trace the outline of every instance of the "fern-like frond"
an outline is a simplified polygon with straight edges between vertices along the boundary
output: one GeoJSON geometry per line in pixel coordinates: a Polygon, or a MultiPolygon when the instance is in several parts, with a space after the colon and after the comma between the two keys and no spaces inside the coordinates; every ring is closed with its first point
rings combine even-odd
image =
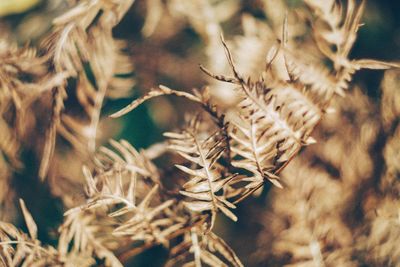
{"type": "Polygon", "coordinates": [[[115,167],[128,170],[150,180],[159,185],[160,174],[158,172],[157,168],[146,156],[144,151],[138,151],[127,141],[122,139],[119,142],[114,140],[110,140],[111,149],[104,146],[100,148],[98,153],[95,159],[95,162],[98,168],[106,170],[110,169],[111,167],[115,167]]]}
{"type": "Polygon", "coordinates": [[[348,85],[351,80],[353,75],[357,70],[365,68],[370,69],[388,69],[393,67],[398,68],[400,64],[367,59],[357,60],[350,60],[348,57],[356,39],[358,30],[361,25],[361,19],[365,5],[365,1],[361,1],[358,5],[355,0],[348,0],[345,6],[339,1],[329,0],[330,1],[314,0],[306,0],[305,2],[311,9],[318,19],[314,28],[314,36],[319,50],[334,63],[336,89],[335,91],[343,95],[343,89],[347,89],[348,85]]]}
{"type": "Polygon", "coordinates": [[[206,73],[219,80],[240,85],[238,89],[240,98],[239,107],[240,120],[234,123],[234,128],[230,134],[235,142],[232,146],[233,157],[237,159],[232,164],[239,168],[243,168],[253,173],[252,177],[244,178],[244,181],[251,182],[246,186],[249,190],[243,197],[260,188],[266,179],[281,187],[277,175],[281,170],[299,150],[301,146],[313,143],[314,139],[309,136],[321,117],[321,109],[306,93],[305,87],[299,86],[282,81],[267,85],[263,77],[257,82],[246,81],[237,71],[231,54],[224,40],[222,39],[226,54],[234,76],[233,78],[215,75],[203,68],[206,73]]]}
{"type": "Polygon", "coordinates": [[[200,267],[203,263],[209,266],[232,266],[239,267],[243,265],[232,249],[219,237],[212,232],[203,235],[201,230],[197,228],[192,228],[190,232],[186,233],[183,241],[171,249],[170,258],[166,265],[171,267],[179,265],[200,267]]]}
{"type": "Polygon", "coordinates": [[[0,143],[0,149],[14,167],[20,167],[17,157],[19,149],[19,138],[30,130],[24,121],[31,110],[32,103],[42,97],[54,87],[62,84],[65,74],[63,73],[52,75],[46,73],[46,57],[38,55],[37,51],[33,48],[26,46],[21,48],[0,37],[0,114],[1,116],[0,121],[2,132],[2,137],[0,143]]]}
{"type": "Polygon", "coordinates": [[[237,145],[232,146],[232,151],[237,158],[240,157],[240,158],[232,161],[232,165],[236,167],[245,169],[251,172],[255,176],[243,179],[251,183],[246,185],[247,189],[259,188],[260,185],[264,183],[265,177],[277,186],[282,188],[278,177],[272,173],[273,167],[269,161],[275,156],[277,152],[275,148],[273,142],[268,142],[268,140],[271,136],[266,135],[267,141],[263,137],[264,130],[263,127],[267,126],[261,122],[262,117],[259,117],[257,121],[254,115],[250,120],[249,125],[240,126],[239,124],[235,124],[235,129],[230,135],[237,145]],[[272,145],[272,148],[268,147],[272,145]]]}
{"type": "Polygon", "coordinates": [[[64,266],[62,261],[58,261],[58,254],[56,249],[52,247],[42,247],[39,241],[28,236],[13,226],[12,224],[0,222],[0,267],[35,266],[43,267],[51,265],[54,266],[64,266]]]}
{"type": "Polygon", "coordinates": [[[85,267],[89,267],[94,261],[84,264],[85,260],[77,254],[74,260],[61,257],[60,253],[53,246],[43,246],[37,237],[38,228],[36,224],[22,199],[21,198],[20,203],[22,212],[29,234],[29,235],[24,233],[11,224],[3,222],[0,222],[0,267],[35,266],[41,267],[50,266],[60,267],[63,266],[73,266],[73,264],[81,264],[85,267]]]}
{"type": "Polygon", "coordinates": [[[120,244],[113,238],[111,234],[115,226],[115,222],[108,217],[106,213],[102,213],[84,210],[79,211],[81,212],[69,212],[59,230],[60,234],[58,245],[58,250],[60,254],[67,258],[73,258],[77,255],[83,255],[92,260],[92,265],[95,258],[100,259],[105,261],[105,266],[116,267],[121,267],[123,266],[111,250],[118,248],[120,244]]]}
{"type": "Polygon", "coordinates": [[[189,199],[183,203],[191,211],[196,212],[211,211],[211,221],[210,230],[213,226],[217,211],[221,211],[227,216],[236,222],[236,216],[229,210],[236,207],[233,204],[226,200],[224,195],[218,195],[217,193],[222,190],[224,186],[234,179],[237,175],[230,175],[226,177],[222,176],[218,171],[217,166],[217,162],[224,152],[226,145],[226,140],[220,130],[207,137],[201,136],[198,131],[199,123],[197,118],[191,121],[189,127],[180,133],[165,133],[164,135],[172,139],[169,148],[193,164],[192,168],[181,165],[176,165],[180,170],[191,176],[191,180],[184,184],[180,193],[189,199]]]}
{"type": "Polygon", "coordinates": [[[78,207],[72,209],[65,214],[68,214],[83,210],[101,208],[114,206],[120,204],[127,209],[136,207],[137,198],[144,199],[147,191],[151,189],[155,185],[159,186],[160,184],[158,171],[151,161],[146,158],[143,154],[132,147],[127,141],[123,140],[119,142],[112,140],[110,142],[112,149],[101,147],[95,159],[95,175],[86,167],[83,168],[83,172],[86,179],[86,193],[88,197],[87,203],[78,207]]]}
{"type": "Polygon", "coordinates": [[[334,61],[339,67],[347,57],[355,41],[357,32],[361,24],[360,23],[361,16],[365,5],[365,1],[358,5],[352,0],[348,1],[345,10],[340,2],[332,0],[327,1],[315,0],[305,0],[306,4],[310,7],[321,21],[326,24],[326,28],[319,27],[314,29],[314,34],[319,47],[323,53],[334,61]],[[337,52],[335,52],[328,46],[334,45],[337,52]]]}
{"type": "MultiPolygon", "coordinates": [[[[73,223],[79,224],[81,220],[86,220],[87,227],[95,231],[88,237],[94,242],[91,249],[99,258],[98,249],[113,248],[107,246],[102,240],[98,240],[99,232],[95,229],[103,227],[109,230],[109,242],[135,243],[135,251],[156,244],[161,244],[168,246],[170,237],[183,227],[186,221],[178,216],[173,216],[172,205],[176,204],[174,199],[164,200],[160,191],[159,175],[155,166],[125,140],[119,142],[111,141],[112,150],[108,148],[102,147],[95,161],[97,167],[93,175],[87,167],[83,169],[86,180],[86,192],[88,196],[87,203],[71,209],[65,213],[67,218],[63,228],[66,233],[62,234],[71,238],[64,240],[64,246],[76,239],[80,240],[79,235],[72,238],[68,231],[74,231],[73,223]],[[103,223],[110,222],[106,225],[97,224],[95,217],[106,217],[103,223]]],[[[112,252],[104,252],[111,257],[112,252]]]]}
{"type": "Polygon", "coordinates": [[[358,266],[352,258],[352,234],[339,215],[340,207],[346,206],[346,197],[349,193],[348,186],[334,179],[320,168],[314,168],[296,158],[283,172],[282,177],[286,184],[285,193],[273,189],[274,199],[264,221],[269,222],[259,240],[259,252],[263,257],[265,261],[279,265],[300,266],[329,266],[337,264],[341,266],[358,266]]]}
{"type": "Polygon", "coordinates": [[[122,42],[118,42],[113,39],[112,28],[117,24],[133,2],[133,0],[127,1],[82,1],[70,10],[53,21],[55,27],[52,33],[43,44],[43,49],[47,52],[50,62],[56,73],[67,73],[63,85],[53,89],[53,104],[51,124],[47,132],[47,142],[44,149],[44,155],[39,173],[42,178],[46,175],[55,145],[56,130],[80,152],[93,153],[96,147],[96,138],[101,115],[101,109],[106,96],[115,97],[127,96],[134,83],[131,78],[121,78],[120,74],[127,75],[133,70],[128,58],[120,52],[123,48],[122,42]],[[83,108],[87,116],[86,121],[75,118],[69,114],[64,114],[64,101],[69,94],[71,87],[75,87],[77,99],[83,108]],[[66,83],[76,79],[76,85],[66,83]]]}
{"type": "Polygon", "coordinates": [[[336,78],[331,74],[330,70],[316,62],[312,62],[297,54],[293,53],[286,48],[281,48],[280,53],[284,54],[285,63],[290,76],[293,80],[292,81],[304,87],[304,94],[314,103],[324,110],[328,108],[330,101],[335,94],[343,95],[344,91],[343,90],[347,88],[347,83],[340,86],[338,86],[336,78]]]}
{"type": "Polygon", "coordinates": [[[158,186],[154,186],[153,188],[137,206],[128,208],[123,208],[109,215],[112,217],[125,215],[129,218],[112,232],[116,236],[128,237],[131,241],[144,241],[146,245],[149,244],[162,244],[167,247],[169,243],[170,235],[179,230],[183,227],[183,221],[179,222],[178,218],[169,217],[165,216],[165,210],[169,208],[174,204],[174,200],[168,200],[156,206],[150,206],[152,199],[159,189],[158,186]]]}

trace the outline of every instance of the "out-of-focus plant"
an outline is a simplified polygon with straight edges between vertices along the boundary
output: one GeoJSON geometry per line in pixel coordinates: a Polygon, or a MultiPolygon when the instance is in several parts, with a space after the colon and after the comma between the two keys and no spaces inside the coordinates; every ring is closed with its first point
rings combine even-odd
{"type": "MultiPolygon", "coordinates": [[[[163,96],[175,96],[198,108],[187,113],[179,131],[166,131],[167,141],[139,150],[123,139],[104,145],[104,137],[115,134],[113,121],[101,115],[106,101],[130,97],[133,84],[129,42],[115,39],[118,25],[124,23],[133,1],[86,0],[71,2],[72,8],[54,19],[52,29],[36,47],[19,47],[3,37],[0,43],[0,126],[1,172],[0,207],[2,220],[11,220],[13,213],[13,182],[27,163],[22,154],[24,150],[32,151],[39,160],[31,171],[47,185],[51,194],[62,199],[65,213],[54,244],[43,244],[38,234],[41,225],[37,225],[27,208],[31,200],[19,201],[29,235],[24,233],[12,224],[0,222],[0,266],[124,266],[137,255],[154,246],[163,246],[169,253],[166,266],[243,266],[233,249],[216,233],[220,214],[235,222],[244,218],[237,217],[235,209],[251,196],[260,194],[266,184],[274,188],[269,200],[267,214],[258,218],[271,222],[261,234],[268,242],[259,241],[260,250],[254,254],[255,262],[273,265],[292,264],[298,266],[357,266],[365,264],[399,265],[395,242],[398,232],[393,209],[398,201],[396,155],[399,110],[396,71],[386,72],[383,87],[381,121],[376,107],[358,89],[350,91],[354,74],[361,69],[397,69],[400,64],[368,59],[354,59],[350,57],[361,22],[364,4],[351,0],[346,2],[307,0],[292,11],[281,1],[261,1],[254,7],[259,15],[243,14],[240,1],[147,1],[143,31],[144,37],[165,42],[184,32],[184,25],[189,25],[204,43],[205,66],[199,68],[210,80],[210,85],[190,91],[176,90],[163,85],[154,88],[110,116],[114,119],[128,114],[149,100],[163,96]],[[225,41],[221,29],[230,22],[242,25],[243,32],[225,41]],[[163,23],[174,25],[168,32],[156,32],[163,23]],[[378,211],[378,218],[370,214],[369,209],[375,203],[378,211]],[[385,168],[378,167],[380,160],[386,163],[385,168]],[[241,15],[241,21],[233,21],[241,15]]],[[[152,67],[153,60],[164,59],[166,63],[177,60],[165,51],[136,63],[138,69],[152,67]]],[[[138,132],[141,126],[129,121],[138,132]]]]}
{"type": "Polygon", "coordinates": [[[20,13],[24,12],[35,6],[39,3],[40,3],[40,0],[4,0],[0,2],[0,17],[3,16],[11,14],[20,13]]]}

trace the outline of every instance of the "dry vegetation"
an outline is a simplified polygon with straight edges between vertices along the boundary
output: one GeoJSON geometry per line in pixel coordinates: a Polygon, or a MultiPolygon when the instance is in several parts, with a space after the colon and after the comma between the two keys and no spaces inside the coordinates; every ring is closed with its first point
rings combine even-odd
{"type": "MultiPolygon", "coordinates": [[[[51,26],[30,45],[18,45],[7,22],[0,26],[0,266],[128,266],[134,257],[155,246],[162,246],[168,253],[165,266],[243,266],[242,260],[250,266],[400,266],[400,250],[397,242],[400,237],[400,176],[400,100],[398,63],[349,57],[360,28],[365,2],[352,0],[344,1],[307,0],[289,8],[284,1],[255,1],[253,13],[243,11],[241,2],[233,0],[211,1],[147,0],[136,3],[132,0],[82,0],[68,1],[69,9],[60,13],[67,3],[61,4],[51,26]],[[156,123],[167,129],[168,121],[176,122],[178,130],[169,127],[162,140],[144,149],[137,149],[124,139],[104,141],[117,135],[119,125],[114,123],[142,105],[149,105],[156,123]],[[46,188],[51,199],[60,199],[64,215],[57,232],[51,233],[56,243],[40,240],[41,223],[36,223],[28,208],[37,200],[34,194],[22,200],[20,187],[29,188],[30,183],[46,188]],[[255,251],[240,259],[218,231],[224,222],[223,215],[231,220],[257,220],[262,227],[259,233],[250,233],[255,251]],[[385,70],[380,101],[372,101],[352,80],[355,73],[362,69],[385,70]],[[115,29],[128,16],[139,15],[130,11],[133,4],[146,10],[140,41],[115,38],[115,29]],[[191,51],[178,55],[165,48],[184,34],[188,26],[201,44],[201,52],[191,51]],[[105,114],[102,108],[113,99],[132,98],[133,93],[143,95],[116,112],[105,114]],[[190,90],[171,89],[177,84],[156,86],[157,76],[181,78],[179,83],[189,89],[205,83],[200,76],[208,77],[206,86],[190,90]],[[236,211],[240,205],[250,205],[249,198],[261,198],[262,207],[252,209],[253,219],[239,217],[236,211]],[[153,88],[145,92],[132,92],[135,83],[153,88]],[[194,70],[190,62],[197,61],[200,53],[202,65],[194,70]],[[170,95],[185,102],[170,102],[170,95]],[[22,217],[25,231],[18,229],[22,217]],[[139,74],[135,82],[133,64],[139,74]],[[34,160],[26,156],[27,151],[32,152],[34,160]]],[[[142,126],[134,121],[129,121],[139,132],[142,126]]]]}

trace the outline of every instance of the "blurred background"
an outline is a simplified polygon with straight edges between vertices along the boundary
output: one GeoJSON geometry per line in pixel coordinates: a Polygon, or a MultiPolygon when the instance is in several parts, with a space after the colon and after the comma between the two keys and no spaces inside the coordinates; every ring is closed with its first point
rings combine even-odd
{"type": "MultiPolygon", "coordinates": [[[[207,34],[199,25],[201,20],[186,14],[191,10],[182,10],[185,6],[177,3],[180,1],[156,0],[137,0],[123,20],[114,30],[115,37],[128,41],[128,48],[135,66],[136,87],[132,88],[133,98],[143,94],[151,88],[161,84],[182,90],[189,90],[193,88],[199,88],[207,83],[207,77],[199,71],[198,64],[208,64],[207,52],[205,48],[208,44],[207,34]]],[[[359,31],[359,36],[352,53],[351,58],[372,58],[384,60],[396,59],[400,53],[400,20],[397,14],[400,9],[400,2],[387,0],[367,0],[363,20],[364,24],[359,31]]],[[[20,45],[37,43],[52,27],[51,20],[63,13],[68,6],[75,1],[67,0],[2,0],[0,4],[0,18],[3,31],[7,30],[20,45]]],[[[160,140],[162,131],[175,127],[182,117],[175,117],[182,105],[188,105],[176,99],[158,99],[146,104],[123,119],[122,129],[119,134],[138,147],[145,147],[160,140]],[[141,125],[143,131],[137,131],[129,121],[134,121],[141,125]],[[158,109],[151,109],[157,105],[158,109]]],[[[243,15],[250,14],[263,20],[267,15],[263,10],[263,0],[258,0],[238,1],[240,0],[224,1],[208,1],[213,5],[219,5],[219,9],[225,9],[224,16],[218,19],[224,33],[228,39],[242,31],[241,20],[243,15]]],[[[356,75],[356,79],[373,99],[379,97],[379,86],[383,73],[375,71],[364,71],[356,75]]],[[[132,98],[115,102],[106,103],[103,114],[109,114],[130,102],[132,98]]],[[[297,0],[286,1],[270,1],[280,7],[284,2],[289,10],[301,5],[303,1],[297,0]]],[[[195,4],[186,7],[195,8],[195,4]]]]}
{"type": "MultiPolygon", "coordinates": [[[[157,98],[146,103],[115,122],[110,122],[107,116],[123,107],[152,88],[162,84],[178,90],[190,90],[212,83],[199,69],[199,64],[211,66],[217,70],[224,69],[218,67],[224,59],[213,57],[208,47],[215,45],[212,37],[222,30],[226,39],[232,40],[235,35],[243,34],[243,16],[250,15],[262,21],[274,15],[265,11],[264,1],[256,0],[208,1],[210,6],[218,7],[221,11],[218,17],[209,16],[204,23],[205,16],[196,17],[196,11],[208,13],[204,5],[188,4],[178,0],[137,0],[123,20],[114,30],[115,37],[125,40],[134,66],[135,85],[130,96],[124,99],[106,101],[103,108],[104,124],[110,123],[114,128],[103,135],[102,140],[112,137],[117,139],[124,138],[138,148],[146,148],[155,143],[163,140],[162,132],[182,126],[185,111],[193,112],[196,107],[184,100],[173,97],[157,98]]],[[[400,60],[400,1],[386,0],[367,0],[366,9],[362,20],[365,24],[359,31],[359,37],[349,58],[373,58],[383,60],[400,60]]],[[[0,0],[0,34],[7,33],[8,38],[12,39],[22,46],[28,44],[35,46],[51,29],[53,19],[64,12],[69,5],[76,1],[62,0],[0,0]]],[[[225,218],[219,217],[216,231],[227,241],[247,266],[266,266],[265,253],[260,252],[263,248],[262,233],[269,221],[264,214],[268,208],[268,187],[260,197],[249,199],[242,203],[235,212],[239,218],[247,218],[234,223],[225,218]]],[[[28,151],[24,155],[24,160],[27,164],[22,171],[17,174],[16,186],[19,190],[19,197],[35,199],[34,203],[29,207],[40,228],[40,238],[45,243],[56,243],[54,238],[57,227],[62,220],[62,201],[53,197],[47,188],[38,182],[32,174],[36,173],[35,156],[28,151]],[[31,184],[29,188],[22,186],[27,180],[31,184]]],[[[372,71],[364,70],[356,74],[354,81],[368,97],[371,105],[378,103],[381,97],[380,86],[383,76],[383,71],[372,71]]],[[[130,266],[160,266],[168,253],[160,247],[149,250],[133,261],[130,266]]],[[[302,1],[290,0],[286,1],[269,1],[274,6],[290,10],[302,5],[302,1]]],[[[227,97],[222,91],[221,98],[227,97]]],[[[21,220],[19,224],[24,227],[21,220]]]]}

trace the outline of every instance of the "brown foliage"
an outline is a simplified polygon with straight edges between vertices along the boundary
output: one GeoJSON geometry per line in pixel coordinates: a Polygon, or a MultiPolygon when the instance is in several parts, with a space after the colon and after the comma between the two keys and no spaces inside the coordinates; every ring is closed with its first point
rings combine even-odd
{"type": "Polygon", "coordinates": [[[9,197],[13,193],[10,185],[16,171],[25,165],[20,156],[21,148],[28,147],[41,156],[36,176],[49,183],[51,193],[61,198],[66,212],[58,231],[57,246],[42,244],[38,237],[38,227],[22,199],[20,204],[29,235],[9,223],[0,222],[0,266],[92,266],[101,263],[106,266],[122,266],[136,255],[153,246],[161,245],[170,252],[166,266],[243,266],[237,255],[215,231],[216,220],[220,213],[236,222],[235,210],[240,202],[261,191],[266,184],[273,184],[266,212],[259,212],[257,218],[268,223],[257,241],[260,248],[253,256],[253,262],[282,266],[358,266],[365,264],[397,266],[400,262],[396,241],[400,233],[398,225],[399,125],[400,107],[397,87],[399,75],[395,70],[386,71],[382,85],[383,93],[380,111],[359,89],[350,90],[354,72],[363,69],[397,69],[400,64],[368,59],[349,59],[360,26],[364,3],[308,0],[295,11],[288,13],[277,4],[275,16],[270,10],[271,2],[265,0],[262,10],[268,19],[259,20],[249,15],[242,16],[243,34],[226,41],[220,33],[221,23],[240,13],[238,1],[222,1],[218,4],[208,1],[146,1],[148,14],[143,29],[144,36],[167,40],[181,30],[179,23],[189,23],[204,41],[210,69],[199,66],[210,79],[210,86],[188,92],[176,90],[160,85],[109,117],[122,117],[152,98],[168,95],[177,96],[200,107],[199,113],[188,112],[186,123],[179,132],[164,133],[168,140],[139,151],[125,140],[109,140],[109,146],[99,146],[102,108],[106,99],[128,97],[133,84],[131,59],[123,51],[128,42],[114,39],[113,30],[128,12],[133,1],[114,0],[94,1],[85,0],[74,3],[71,9],[54,19],[51,31],[37,47],[18,47],[4,38],[0,39],[0,208],[2,220],[11,220],[9,197]],[[167,25],[178,21],[175,27],[164,33],[156,32],[163,19],[167,25]],[[167,157],[166,167],[156,164],[159,157],[167,157]],[[66,149],[59,140],[66,140],[72,148],[66,149]],[[379,167],[378,157],[384,158],[385,167],[379,167]]]}

